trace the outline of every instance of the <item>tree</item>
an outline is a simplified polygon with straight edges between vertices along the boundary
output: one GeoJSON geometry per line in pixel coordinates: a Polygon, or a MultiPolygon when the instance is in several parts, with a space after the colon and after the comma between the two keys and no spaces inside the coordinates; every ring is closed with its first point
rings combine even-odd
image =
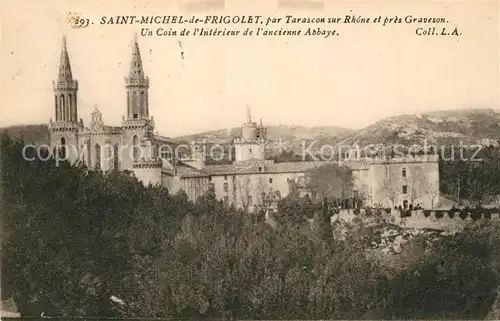
{"type": "Polygon", "coordinates": [[[308,174],[307,181],[307,189],[315,194],[322,199],[327,198],[340,198],[344,199],[353,195],[353,188],[354,186],[352,170],[346,166],[340,166],[334,163],[329,163],[320,166],[308,174]]]}
{"type": "Polygon", "coordinates": [[[237,194],[239,197],[240,203],[242,207],[245,211],[249,211],[251,205],[252,199],[252,188],[251,181],[249,176],[246,176],[239,179],[236,184],[237,188],[237,194]]]}
{"type": "Polygon", "coordinates": [[[500,253],[498,231],[494,231],[499,227],[496,223],[495,226],[489,227],[485,225],[476,227],[461,234],[450,237],[441,238],[424,257],[422,262],[400,272],[398,276],[388,282],[388,298],[390,303],[386,310],[398,319],[484,319],[490,310],[495,299],[500,277],[496,271],[500,262],[498,253],[500,253]]]}
{"type": "Polygon", "coordinates": [[[389,176],[386,176],[383,183],[383,187],[387,198],[391,201],[392,207],[394,207],[396,203],[396,200],[398,196],[398,194],[396,190],[392,184],[389,176]]]}
{"type": "Polygon", "coordinates": [[[261,211],[266,212],[276,207],[276,206],[281,199],[281,195],[278,190],[274,190],[269,186],[265,182],[265,177],[260,176],[258,182],[258,184],[256,184],[255,189],[257,192],[258,197],[257,202],[257,210],[261,211]]]}
{"type": "MultiPolygon", "coordinates": [[[[464,186],[465,191],[471,200],[477,205],[481,205],[485,202],[490,201],[496,196],[500,194],[498,181],[500,178],[500,165],[487,165],[488,160],[483,159],[483,161],[479,163],[474,163],[470,164],[468,169],[465,188],[464,186]]],[[[499,157],[496,161],[500,161],[499,157]]]]}
{"type": "Polygon", "coordinates": [[[441,192],[450,196],[459,198],[461,200],[467,200],[471,201],[477,205],[490,201],[496,198],[500,195],[500,148],[490,147],[485,148],[483,147],[476,156],[477,148],[456,150],[449,151],[445,160],[442,156],[440,162],[440,188],[441,192]]]}
{"type": "Polygon", "coordinates": [[[437,189],[431,176],[426,174],[422,183],[423,185],[424,191],[431,204],[431,208],[434,209],[437,204],[436,205],[436,200],[439,196],[439,186],[437,189]]]}
{"type": "Polygon", "coordinates": [[[226,206],[210,192],[191,203],[184,192],[173,195],[162,187],[146,186],[127,174],[94,172],[65,163],[57,167],[53,161],[25,162],[21,154],[23,143],[1,140],[2,169],[1,176],[2,209],[0,223],[5,235],[2,239],[2,294],[15,297],[22,316],[58,316],[67,317],[168,318],[218,316],[229,310],[240,319],[358,319],[376,316],[383,318],[481,318],[491,304],[494,289],[498,286],[500,259],[498,224],[491,222],[448,238],[428,249],[421,260],[415,261],[391,279],[387,278],[387,268],[367,255],[372,239],[383,231],[380,225],[361,224],[361,228],[350,228],[345,240],[310,230],[305,218],[317,212],[329,224],[328,205],[320,212],[309,198],[291,194],[279,201],[279,210],[284,222],[274,229],[263,223],[255,223],[246,211],[226,206]]]}

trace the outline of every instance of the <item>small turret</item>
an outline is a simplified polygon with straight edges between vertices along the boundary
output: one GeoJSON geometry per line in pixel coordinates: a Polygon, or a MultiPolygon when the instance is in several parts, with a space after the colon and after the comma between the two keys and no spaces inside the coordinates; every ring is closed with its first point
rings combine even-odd
{"type": "Polygon", "coordinates": [[[259,127],[256,122],[252,122],[251,114],[249,106],[247,108],[247,114],[246,121],[242,127],[242,135],[241,139],[237,139],[234,141],[235,145],[235,161],[238,162],[247,160],[254,159],[265,160],[265,150],[264,146],[263,141],[265,141],[266,131],[263,125],[261,119],[259,127]]]}
{"type": "Polygon", "coordinates": [[[253,142],[257,141],[257,128],[256,123],[253,123],[251,117],[251,112],[249,107],[247,107],[247,117],[246,121],[243,125],[242,130],[242,139],[245,141],[249,142],[253,142]]]}

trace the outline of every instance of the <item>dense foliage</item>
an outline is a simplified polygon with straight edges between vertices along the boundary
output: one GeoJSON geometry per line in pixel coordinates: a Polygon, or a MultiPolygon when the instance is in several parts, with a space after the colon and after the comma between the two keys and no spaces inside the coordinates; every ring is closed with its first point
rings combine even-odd
{"type": "Polygon", "coordinates": [[[353,179],[353,171],[347,165],[340,166],[335,163],[328,163],[320,166],[308,174],[307,185],[307,189],[311,191],[322,199],[327,198],[331,199],[335,198],[340,199],[344,199],[353,195],[354,182],[353,179]]]}
{"type": "Polygon", "coordinates": [[[475,205],[492,202],[496,200],[500,200],[500,148],[491,147],[487,147],[467,149],[456,147],[458,148],[445,150],[441,151],[440,164],[440,185],[441,192],[459,200],[469,200],[475,205]]]}
{"type": "Polygon", "coordinates": [[[313,210],[310,200],[291,198],[280,202],[278,225],[273,227],[247,213],[226,207],[210,193],[195,202],[189,202],[185,194],[171,195],[164,187],[145,187],[129,174],[92,172],[63,163],[56,167],[53,161],[25,161],[21,154],[23,144],[4,137],[1,142],[2,164],[2,294],[5,298],[13,296],[23,315],[80,316],[167,317],[217,315],[227,311],[246,319],[327,319],[424,318],[483,318],[495,298],[498,281],[498,226],[481,227],[457,237],[443,239],[437,249],[407,268],[389,276],[387,267],[366,255],[369,242],[354,228],[347,238],[339,238],[324,229],[327,213],[313,210]],[[309,222],[311,218],[321,223],[319,229],[311,228],[309,222]],[[117,296],[124,304],[112,302],[110,296],[117,296]]]}

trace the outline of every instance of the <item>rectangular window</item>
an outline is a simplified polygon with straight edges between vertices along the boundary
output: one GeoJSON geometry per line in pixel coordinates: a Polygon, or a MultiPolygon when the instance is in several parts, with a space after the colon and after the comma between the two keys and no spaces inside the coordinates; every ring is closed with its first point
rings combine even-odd
{"type": "Polygon", "coordinates": [[[248,196],[248,205],[252,205],[253,203],[252,196],[248,196]]]}
{"type": "Polygon", "coordinates": [[[227,204],[229,203],[229,197],[228,196],[224,196],[224,203],[227,204]]]}
{"type": "Polygon", "coordinates": [[[224,180],[227,180],[227,175],[224,175],[224,180]]]}
{"type": "Polygon", "coordinates": [[[402,190],[403,194],[407,194],[408,190],[407,189],[407,185],[403,185],[402,188],[402,190]]]}
{"type": "Polygon", "coordinates": [[[229,185],[226,181],[224,184],[224,192],[228,192],[229,188],[229,185]]]}
{"type": "Polygon", "coordinates": [[[269,178],[269,183],[273,183],[273,178],[269,178]]]}

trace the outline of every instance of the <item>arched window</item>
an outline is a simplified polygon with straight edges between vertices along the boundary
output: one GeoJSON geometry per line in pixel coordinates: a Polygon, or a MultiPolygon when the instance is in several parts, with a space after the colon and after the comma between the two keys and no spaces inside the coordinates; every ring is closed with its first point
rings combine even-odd
{"type": "Polygon", "coordinates": [[[64,136],[63,138],[62,136],[60,140],[59,152],[59,156],[62,160],[63,159],[66,157],[66,144],[64,136]]]}
{"type": "Polygon", "coordinates": [[[145,106],[145,98],[144,91],[141,92],[140,101],[140,106],[141,110],[143,110],[145,106]]]}
{"type": "Polygon", "coordinates": [[[65,106],[67,105],[65,103],[65,99],[64,95],[61,94],[60,99],[60,106],[62,113],[62,120],[65,121],[66,119],[66,110],[65,106]]]}
{"type": "Polygon", "coordinates": [[[118,144],[115,144],[113,150],[113,154],[114,168],[117,172],[119,169],[119,161],[118,148],[118,144]]]}
{"type": "Polygon", "coordinates": [[[57,96],[54,96],[55,100],[55,116],[56,121],[59,120],[59,116],[58,101],[57,96]]]}
{"type": "Polygon", "coordinates": [[[100,169],[101,167],[101,149],[99,144],[96,144],[95,146],[95,150],[96,160],[95,167],[96,169],[100,169]]]}
{"type": "Polygon", "coordinates": [[[402,172],[402,177],[407,177],[407,169],[406,168],[402,168],[401,174],[402,172]]]}
{"type": "Polygon", "coordinates": [[[138,106],[139,104],[138,99],[137,92],[134,91],[132,95],[132,108],[133,118],[136,119],[138,118],[138,106]]]}
{"type": "Polygon", "coordinates": [[[129,117],[130,117],[131,112],[130,103],[130,93],[131,92],[127,91],[127,109],[129,117]]]}
{"type": "Polygon", "coordinates": [[[68,117],[70,121],[74,120],[73,115],[72,100],[72,96],[70,93],[68,96],[68,104],[67,102],[68,113],[69,117],[68,117]]]}
{"type": "Polygon", "coordinates": [[[133,138],[133,147],[132,145],[133,151],[133,159],[136,160],[139,158],[139,148],[140,148],[139,144],[139,140],[137,135],[134,135],[133,138]]]}

